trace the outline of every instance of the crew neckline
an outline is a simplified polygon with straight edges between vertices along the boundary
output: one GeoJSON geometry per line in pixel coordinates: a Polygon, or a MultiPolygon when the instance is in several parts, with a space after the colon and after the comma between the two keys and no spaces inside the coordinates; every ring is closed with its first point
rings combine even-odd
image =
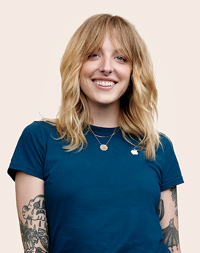
{"type": "Polygon", "coordinates": [[[119,127],[103,127],[91,125],[90,126],[92,130],[95,134],[102,133],[102,132],[105,133],[112,134],[115,129],[117,130],[121,127],[117,126],[119,127]]]}

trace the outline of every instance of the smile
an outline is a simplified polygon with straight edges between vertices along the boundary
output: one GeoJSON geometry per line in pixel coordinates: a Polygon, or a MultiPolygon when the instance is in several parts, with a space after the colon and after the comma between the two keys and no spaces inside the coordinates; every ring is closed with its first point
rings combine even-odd
{"type": "Polygon", "coordinates": [[[100,86],[107,87],[115,85],[115,82],[109,81],[93,81],[94,83],[100,86]]]}

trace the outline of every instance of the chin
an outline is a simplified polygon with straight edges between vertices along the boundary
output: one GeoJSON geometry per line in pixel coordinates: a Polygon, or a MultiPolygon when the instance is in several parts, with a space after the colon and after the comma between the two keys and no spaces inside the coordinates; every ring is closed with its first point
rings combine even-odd
{"type": "Polygon", "coordinates": [[[116,105],[120,104],[119,103],[118,101],[109,100],[105,100],[101,101],[95,102],[102,106],[116,105]]]}

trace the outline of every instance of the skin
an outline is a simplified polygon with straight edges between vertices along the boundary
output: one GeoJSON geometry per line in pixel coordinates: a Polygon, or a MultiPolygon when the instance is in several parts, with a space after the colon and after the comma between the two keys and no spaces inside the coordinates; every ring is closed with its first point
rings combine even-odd
{"type": "Polygon", "coordinates": [[[88,104],[91,115],[93,119],[93,124],[99,126],[109,127],[113,127],[118,126],[118,118],[120,106],[120,97],[124,94],[128,87],[130,79],[131,71],[131,62],[123,55],[117,52],[110,39],[108,34],[106,34],[102,47],[98,51],[93,53],[83,64],[80,73],[80,86],[87,99],[88,104]],[[103,88],[95,84],[94,81],[113,81],[116,83],[111,87],[103,88]]]}
{"type": "Polygon", "coordinates": [[[161,210],[162,216],[160,222],[164,237],[168,237],[168,234],[173,234],[175,239],[174,242],[174,246],[170,245],[170,243],[166,240],[164,240],[170,251],[174,253],[181,253],[181,252],[178,233],[179,233],[178,220],[178,215],[177,196],[177,191],[176,186],[165,191],[161,192],[161,196],[160,201],[164,202],[163,203],[162,208],[162,212],[161,210]]]}
{"type": "Polygon", "coordinates": [[[21,235],[25,253],[34,253],[37,249],[37,252],[48,253],[48,227],[46,216],[44,192],[44,181],[40,179],[20,171],[16,173],[15,183],[16,191],[16,198],[18,215],[20,223],[21,235]],[[27,218],[27,214],[31,214],[31,210],[34,210],[33,219],[32,222],[30,218],[31,217],[27,218]],[[32,207],[29,212],[25,212],[31,205],[32,207]],[[38,210],[40,211],[37,215],[36,214],[38,210]],[[41,211],[42,209],[44,212],[41,211]]]}

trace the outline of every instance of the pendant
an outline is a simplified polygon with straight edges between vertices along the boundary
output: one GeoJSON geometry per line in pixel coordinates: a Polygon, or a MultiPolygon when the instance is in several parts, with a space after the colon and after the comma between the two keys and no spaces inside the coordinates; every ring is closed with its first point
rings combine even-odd
{"type": "Polygon", "coordinates": [[[104,144],[102,144],[101,143],[100,148],[102,151],[106,151],[108,148],[108,146],[104,144]]]}

